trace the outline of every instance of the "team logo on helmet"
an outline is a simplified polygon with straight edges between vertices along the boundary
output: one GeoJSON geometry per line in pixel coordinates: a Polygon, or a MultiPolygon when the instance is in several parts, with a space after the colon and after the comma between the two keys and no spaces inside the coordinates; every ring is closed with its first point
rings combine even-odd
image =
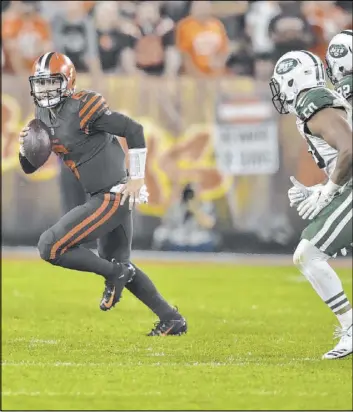
{"type": "Polygon", "coordinates": [[[296,60],[292,58],[287,58],[280,62],[276,68],[276,73],[280,75],[286,74],[287,73],[294,69],[298,64],[297,60],[296,60]]]}
{"type": "Polygon", "coordinates": [[[345,45],[341,44],[334,44],[330,46],[329,51],[330,56],[334,58],[341,58],[347,55],[348,51],[348,50],[345,45]]]}

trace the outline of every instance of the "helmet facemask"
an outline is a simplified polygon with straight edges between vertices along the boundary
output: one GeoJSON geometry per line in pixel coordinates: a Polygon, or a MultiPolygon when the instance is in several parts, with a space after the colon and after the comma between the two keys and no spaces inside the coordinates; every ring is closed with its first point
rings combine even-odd
{"type": "Polygon", "coordinates": [[[333,86],[337,84],[342,80],[344,76],[352,73],[345,71],[344,65],[340,66],[339,67],[337,62],[334,62],[330,64],[327,58],[325,58],[327,66],[326,69],[326,73],[330,80],[333,86]]]}
{"type": "Polygon", "coordinates": [[[45,108],[52,108],[58,105],[67,95],[67,81],[62,74],[49,74],[47,75],[40,75],[30,76],[29,80],[31,88],[31,96],[33,96],[35,104],[40,107],[45,108]]]}
{"type": "Polygon", "coordinates": [[[326,73],[332,84],[334,85],[339,82],[338,81],[333,75],[332,70],[331,68],[328,60],[327,57],[325,59],[327,67],[326,68],[326,73]]]}
{"type": "Polygon", "coordinates": [[[269,84],[272,95],[272,102],[277,111],[281,114],[288,114],[289,112],[288,104],[286,98],[285,94],[280,91],[280,85],[277,80],[273,77],[272,77],[269,84]]]}

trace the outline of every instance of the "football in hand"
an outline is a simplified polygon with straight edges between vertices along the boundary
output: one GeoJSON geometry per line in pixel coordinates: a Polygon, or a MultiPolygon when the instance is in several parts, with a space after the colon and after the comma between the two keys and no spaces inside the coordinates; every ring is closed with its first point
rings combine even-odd
{"type": "Polygon", "coordinates": [[[23,146],[25,155],[28,160],[34,167],[39,168],[46,162],[49,157],[51,153],[51,143],[49,135],[49,129],[41,120],[37,119],[32,119],[28,125],[29,129],[26,135],[23,140],[23,146]]]}

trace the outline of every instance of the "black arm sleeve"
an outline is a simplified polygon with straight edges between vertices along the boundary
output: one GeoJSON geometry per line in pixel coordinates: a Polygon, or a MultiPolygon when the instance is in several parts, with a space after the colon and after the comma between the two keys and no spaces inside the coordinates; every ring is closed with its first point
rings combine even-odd
{"type": "Polygon", "coordinates": [[[145,148],[146,146],[144,134],[142,125],[136,122],[129,117],[117,112],[111,112],[110,114],[106,113],[100,116],[93,124],[93,131],[101,131],[109,133],[117,136],[126,138],[127,144],[129,149],[136,148],[145,148]]]}
{"type": "Polygon", "coordinates": [[[29,174],[35,173],[34,172],[38,169],[32,165],[25,156],[22,156],[19,152],[19,160],[24,173],[29,174]]]}

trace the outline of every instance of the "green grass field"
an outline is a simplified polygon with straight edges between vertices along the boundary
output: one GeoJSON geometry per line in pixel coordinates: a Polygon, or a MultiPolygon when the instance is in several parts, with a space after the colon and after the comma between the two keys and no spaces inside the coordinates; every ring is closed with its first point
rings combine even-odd
{"type": "MultiPolygon", "coordinates": [[[[221,410],[245,409],[352,410],[352,357],[337,361],[322,361],[320,356],[334,345],[332,335],[335,319],[309,285],[293,267],[248,267],[204,264],[141,264],[142,268],[150,275],[164,295],[179,308],[188,320],[190,333],[181,337],[150,338],[145,336],[155,321],[154,316],[126,291],[120,305],[108,313],[101,312],[98,307],[103,287],[102,279],[91,275],[68,271],[36,261],[16,261],[4,260],[2,270],[3,345],[2,350],[2,410],[120,409],[221,410]]],[[[352,275],[350,270],[340,269],[339,273],[351,299],[352,275]]]]}

